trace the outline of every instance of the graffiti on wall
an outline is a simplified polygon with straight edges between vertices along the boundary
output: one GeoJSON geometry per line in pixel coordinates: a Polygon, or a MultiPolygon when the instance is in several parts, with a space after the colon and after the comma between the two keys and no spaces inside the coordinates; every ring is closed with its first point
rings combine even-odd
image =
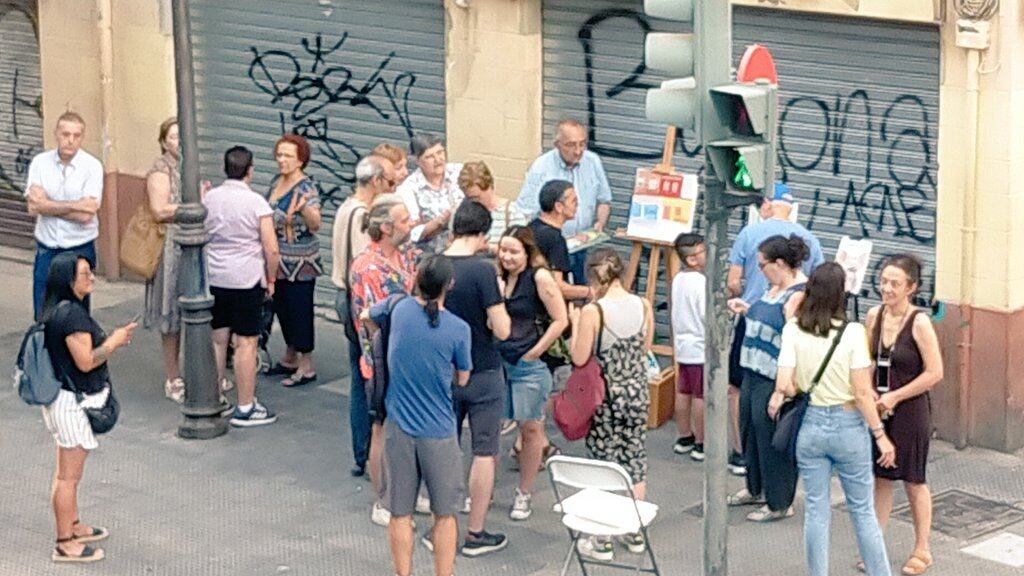
{"type": "Polygon", "coordinates": [[[935,199],[937,191],[928,111],[919,97],[907,94],[873,106],[870,96],[863,90],[856,90],[846,97],[836,96],[831,103],[821,98],[805,96],[791,98],[780,110],[778,158],[782,181],[788,181],[802,173],[824,172],[844,183],[844,193],[840,200],[833,190],[827,197],[819,187],[815,189],[807,225],[811,229],[820,222],[819,209],[836,204],[841,207],[837,221],[828,225],[848,230],[851,235],[869,238],[882,232],[926,246],[934,245],[935,212],[927,203],[935,199]],[[809,140],[804,129],[799,145],[817,150],[810,157],[791,154],[794,137],[787,137],[786,130],[791,117],[802,114],[820,118],[820,138],[809,140]],[[854,147],[867,153],[864,158],[843,157],[854,147]],[[894,127],[893,116],[905,118],[909,115],[918,121],[908,125],[904,120],[894,127]]]}
{"type": "Polygon", "coordinates": [[[35,33],[29,14],[9,5],[7,11],[0,10],[0,69],[9,73],[1,75],[10,81],[0,80],[0,190],[21,192],[30,160],[42,149],[42,97],[39,85],[38,54],[38,45],[27,46],[23,44],[26,39],[34,39],[35,33]],[[26,54],[26,50],[34,54],[26,54]]]}
{"type": "Polygon", "coordinates": [[[311,163],[328,175],[329,183],[322,182],[322,202],[337,206],[343,199],[342,185],[355,183],[354,166],[365,152],[358,151],[344,128],[331,123],[332,115],[339,118],[341,108],[354,107],[368,110],[380,121],[399,124],[409,138],[414,134],[409,109],[409,94],[417,78],[414,72],[392,70],[393,51],[383,57],[368,75],[361,77],[345,62],[344,46],[349,37],[346,31],[333,43],[318,32],[314,37],[303,37],[295,50],[262,50],[254,46],[250,48],[252,56],[247,74],[255,86],[269,97],[269,102],[278,108],[281,131],[299,134],[308,139],[315,152],[311,163]]]}
{"type": "MultiPolygon", "coordinates": [[[[778,162],[780,180],[794,184],[828,182],[824,186],[816,185],[800,216],[809,229],[836,231],[855,237],[904,241],[921,253],[935,250],[936,154],[929,110],[918,95],[904,94],[882,100],[855,86],[846,96],[796,95],[780,102],[778,162]]],[[[642,49],[636,51],[636,61],[625,74],[608,80],[608,71],[601,69],[598,55],[608,49],[597,45],[602,27],[613,29],[617,38],[634,29],[639,39],[654,29],[644,13],[620,7],[597,11],[582,23],[576,31],[582,50],[590,149],[605,157],[643,162],[658,159],[662,155],[657,149],[643,150],[625,146],[604,128],[608,125],[603,108],[625,97],[634,109],[645,90],[660,85],[644,66],[642,49]]],[[[701,163],[702,148],[692,135],[678,131],[675,152],[701,163]]],[[[926,298],[934,285],[934,267],[930,266],[923,288],[926,298]]],[[[879,268],[883,254],[876,254],[874,266],[879,268]]],[[[868,293],[878,295],[877,286],[871,285],[868,293]]]]}
{"type": "MultiPolygon", "coordinates": [[[[599,84],[596,78],[597,67],[595,63],[595,30],[603,25],[623,24],[634,26],[642,37],[652,30],[646,15],[635,10],[620,8],[601,10],[588,18],[576,32],[583,50],[587,110],[585,123],[588,129],[588,147],[596,153],[605,157],[630,160],[660,159],[661,151],[641,152],[625,148],[615,143],[613,138],[605,138],[598,120],[598,102],[603,101],[613,101],[636,90],[643,94],[647,89],[659,87],[658,83],[643,77],[647,71],[641,54],[634,68],[623,78],[607,86],[599,84]]],[[[702,152],[702,147],[698,142],[688,143],[686,139],[694,136],[679,129],[676,136],[675,151],[691,159],[698,157],[702,152]]],[[[698,170],[703,171],[703,165],[698,170]]]]}

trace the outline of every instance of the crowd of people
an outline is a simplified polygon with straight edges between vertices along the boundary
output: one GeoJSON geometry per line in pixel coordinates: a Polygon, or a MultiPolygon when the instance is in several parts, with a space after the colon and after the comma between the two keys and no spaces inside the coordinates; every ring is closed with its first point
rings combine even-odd
{"type": "MultiPolygon", "coordinates": [[[[371,522],[387,527],[395,574],[411,574],[415,513],[434,514],[434,526],[421,540],[433,553],[437,575],[451,576],[457,550],[469,558],[502,550],[509,538],[486,527],[494,492],[501,434],[515,430],[519,482],[505,504],[512,521],[529,520],[536,481],[546,458],[558,451],[544,427],[558,368],[597,360],[607,384],[606,401],[597,408],[584,444],[590,457],[620,464],[632,479],[636,499],[647,499],[648,354],[654,337],[654,307],[623,282],[625,265],[613,248],[569,249],[568,239],[608,226],[612,194],[599,157],[586,149],[587,132],[579,122],[566,120],[555,125],[551,148],[531,165],[515,202],[498,195],[490,169],[483,162],[450,163],[442,137],[418,133],[410,143],[414,172],[402,147],[384,142],[357,163],[353,191],[334,213],[330,254],[336,313],[348,342],[351,382],[349,413],[354,475],[372,481],[371,522]],[[466,434],[472,459],[464,469],[461,445],[466,434]],[[461,539],[457,514],[469,514],[461,539]]],[[[745,518],[770,523],[792,516],[798,478],[805,485],[805,547],[811,574],[828,574],[829,478],[838,473],[857,534],[862,570],[874,576],[891,574],[882,534],[891,513],[894,481],[903,481],[913,512],[916,542],[901,572],[921,575],[930,565],[931,498],[925,476],[931,427],[928,391],[942,378],[942,362],[932,323],[911,301],[921,282],[921,263],[911,255],[891,255],[880,268],[881,305],[868,311],[866,326],[847,318],[844,271],[825,259],[813,233],[789,218],[794,201],[786,185],[778,184],[761,205],[761,219],[740,231],[729,256],[728,307],[735,319],[730,368],[730,471],[746,478],[745,488],[727,497],[729,506],[756,506],[745,518]],[[802,392],[811,398],[792,461],[771,444],[784,402],[802,392]]],[[[273,147],[277,170],[266,195],[253,190],[253,152],[238,145],[224,152],[224,183],[202,192],[209,242],[205,250],[222,410],[234,427],[273,425],[278,415],[255,396],[258,346],[275,316],[287,349],[267,371],[288,388],[316,382],[313,287],[324,271],[318,234],[323,222],[317,183],[305,173],[312,151],[303,137],[285,134],[273,147]],[[235,388],[238,402],[231,407],[223,393],[235,388]]],[[[85,124],[79,115],[67,112],[56,123],[57,149],[37,155],[30,166],[25,192],[30,212],[38,216],[33,302],[64,385],[57,401],[42,411],[59,448],[52,500],[57,531],[54,561],[83,562],[102,559],[104,553],[85,544],[105,538],[108,530],[79,523],[75,498],[86,455],[98,445],[82,406],[105,388],[109,355],[130,342],[135,322],[105,333],[89,315],[99,206],[102,198],[102,165],[80,147],[85,124]]],[[[688,232],[674,241],[682,270],[673,280],[669,304],[677,375],[675,452],[704,461],[706,249],[702,236],[688,232]]],[[[159,127],[160,155],[145,179],[152,219],[168,227],[159,264],[147,284],[143,320],[162,335],[166,397],[180,404],[186,393],[180,370],[180,251],[173,217],[182,201],[176,119],[159,127]]],[[[608,539],[599,534],[578,540],[579,554],[610,562],[618,544],[635,554],[646,550],[641,533],[608,539]]]]}

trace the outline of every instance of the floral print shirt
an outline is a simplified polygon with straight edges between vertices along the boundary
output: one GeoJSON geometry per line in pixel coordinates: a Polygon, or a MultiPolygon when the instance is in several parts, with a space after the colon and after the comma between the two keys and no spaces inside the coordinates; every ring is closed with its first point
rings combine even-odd
{"type": "Polygon", "coordinates": [[[419,251],[413,248],[400,249],[389,259],[384,256],[380,243],[371,241],[366,250],[352,260],[349,272],[350,282],[351,310],[355,327],[359,336],[362,353],[360,368],[364,378],[372,378],[372,358],[369,334],[363,329],[359,317],[362,311],[394,294],[411,294],[415,280],[415,262],[419,251]]]}
{"type": "Polygon", "coordinates": [[[445,168],[445,173],[440,189],[434,189],[428,182],[421,169],[416,169],[396,190],[406,205],[411,219],[419,224],[412,231],[412,240],[424,253],[440,253],[446,249],[451,237],[451,231],[446,228],[427,240],[422,239],[424,224],[428,221],[435,218],[447,210],[454,212],[465,197],[457,182],[462,168],[462,163],[448,163],[445,168]]]}

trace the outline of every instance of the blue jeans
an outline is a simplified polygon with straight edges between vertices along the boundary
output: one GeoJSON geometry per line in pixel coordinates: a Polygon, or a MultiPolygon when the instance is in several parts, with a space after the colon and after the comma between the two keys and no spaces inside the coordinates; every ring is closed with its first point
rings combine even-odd
{"type": "MultiPolygon", "coordinates": [[[[360,359],[362,351],[358,338],[348,339],[348,351],[350,371],[349,420],[351,433],[352,447],[355,465],[364,469],[368,458],[371,429],[369,410],[365,389],[365,383],[360,370],[360,359]]],[[[336,297],[336,310],[342,323],[351,323],[351,319],[341,317],[345,315],[339,299],[346,297],[345,292],[339,292],[336,297]]],[[[346,331],[346,338],[356,333],[349,324],[346,331]]]]}
{"type": "MultiPolygon", "coordinates": [[[[69,252],[74,252],[84,257],[90,262],[90,266],[95,270],[96,262],[95,241],[90,241],[84,244],[68,248],[51,248],[37,242],[37,250],[34,262],[33,273],[33,296],[34,316],[38,321],[44,301],[46,282],[51,262],[53,258],[62,253],[69,252]]],[[[89,301],[88,296],[84,303],[89,309],[89,301]]]]}
{"type": "Polygon", "coordinates": [[[829,572],[829,548],[831,509],[830,496],[830,481],[833,470],[838,474],[846,499],[847,510],[854,525],[859,551],[869,576],[891,576],[891,571],[882,533],[875,514],[873,495],[874,483],[871,440],[866,424],[859,411],[845,409],[841,406],[808,407],[797,441],[797,457],[799,470],[806,492],[804,534],[810,576],[827,576],[829,572]]]}
{"type": "Polygon", "coordinates": [[[587,285],[587,281],[585,273],[585,267],[587,255],[587,250],[582,250],[570,254],[570,271],[572,274],[572,284],[577,285],[587,285]]]}

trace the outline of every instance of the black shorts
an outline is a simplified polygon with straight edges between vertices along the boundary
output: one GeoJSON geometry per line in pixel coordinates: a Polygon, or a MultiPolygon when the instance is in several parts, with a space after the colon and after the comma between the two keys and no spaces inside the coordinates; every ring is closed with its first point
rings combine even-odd
{"type": "Polygon", "coordinates": [[[266,295],[266,290],[258,284],[252,288],[246,289],[239,289],[223,288],[211,286],[210,291],[215,300],[212,311],[212,326],[214,330],[228,328],[236,335],[246,337],[254,337],[259,336],[261,328],[262,308],[266,295]]]}
{"type": "Polygon", "coordinates": [[[740,364],[740,359],[743,340],[745,336],[745,326],[746,328],[745,316],[739,315],[736,320],[734,328],[730,351],[728,371],[728,376],[729,384],[737,388],[741,387],[745,371],[740,364]]]}

